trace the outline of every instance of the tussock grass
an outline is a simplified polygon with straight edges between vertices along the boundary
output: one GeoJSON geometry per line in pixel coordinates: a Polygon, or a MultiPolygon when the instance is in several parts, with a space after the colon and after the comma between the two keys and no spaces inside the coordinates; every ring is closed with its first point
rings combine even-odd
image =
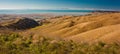
{"type": "Polygon", "coordinates": [[[6,34],[0,35],[0,54],[119,54],[120,52],[120,45],[116,44],[117,43],[111,44],[106,44],[102,42],[99,42],[95,44],[79,43],[75,43],[72,41],[67,42],[65,41],[59,41],[47,38],[41,37],[40,38],[36,43],[33,43],[33,41],[32,36],[26,37],[28,38],[22,38],[24,37],[17,34],[13,33],[15,34],[6,34]]]}

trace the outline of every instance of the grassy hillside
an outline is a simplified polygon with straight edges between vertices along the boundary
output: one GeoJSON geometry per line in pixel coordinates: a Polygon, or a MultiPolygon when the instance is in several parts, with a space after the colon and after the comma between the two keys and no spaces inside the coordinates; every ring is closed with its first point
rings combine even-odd
{"type": "Polygon", "coordinates": [[[82,16],[63,16],[56,18],[58,17],[51,19],[46,20],[50,23],[46,24],[45,24],[42,26],[37,27],[33,29],[27,31],[22,34],[32,34],[35,38],[36,40],[38,36],[50,37],[51,38],[59,39],[72,40],[76,42],[93,42],[100,41],[109,42],[107,43],[115,42],[119,43],[120,42],[119,37],[120,39],[119,33],[120,27],[119,29],[120,25],[119,27],[120,21],[120,13],[104,13],[100,14],[94,14],[82,16]]]}
{"type": "MultiPolygon", "coordinates": [[[[45,19],[41,26],[37,26],[37,27],[25,30],[17,29],[19,30],[14,30],[9,28],[9,29],[2,28],[3,25],[1,25],[0,32],[0,54],[119,54],[120,52],[120,17],[120,13],[104,13],[100,14],[94,14],[82,16],[63,16],[47,19],[45,19]]],[[[28,23],[29,22],[25,20],[26,21],[23,21],[27,23],[27,25],[32,23],[28,23]]],[[[25,24],[22,22],[21,21],[20,26],[21,27],[22,23],[25,24]]],[[[15,26],[16,24],[15,22],[15,24],[13,23],[15,26]]],[[[7,25],[9,25],[8,23],[7,25]]],[[[28,29],[28,26],[27,27],[28,29]]]]}
{"type": "Polygon", "coordinates": [[[120,45],[116,44],[117,43],[111,44],[106,44],[102,42],[99,42],[95,44],[79,43],[80,44],[76,43],[72,42],[73,41],[68,42],[64,41],[57,41],[52,39],[41,37],[39,37],[39,41],[35,43],[34,44],[32,37],[34,36],[32,36],[25,38],[23,37],[25,36],[21,36],[15,33],[11,33],[13,34],[6,34],[8,35],[4,34],[0,35],[0,54],[119,54],[120,52],[120,45]]]}

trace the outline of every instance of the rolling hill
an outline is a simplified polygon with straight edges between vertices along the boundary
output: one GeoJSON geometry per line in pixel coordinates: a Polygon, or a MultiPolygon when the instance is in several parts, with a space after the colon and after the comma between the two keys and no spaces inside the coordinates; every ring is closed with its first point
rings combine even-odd
{"type": "Polygon", "coordinates": [[[22,33],[24,35],[30,35],[28,34],[34,35],[34,38],[32,39],[36,39],[40,36],[48,37],[51,38],[68,40],[72,40],[76,42],[87,42],[89,43],[99,41],[103,41],[109,43],[115,42],[120,43],[120,39],[119,41],[120,35],[119,37],[120,33],[120,13],[106,13],[96,14],[97,13],[88,15],[80,16],[64,16],[48,19],[45,20],[50,23],[46,24],[41,25],[43,26],[39,26],[35,28],[28,30],[22,33]]]}

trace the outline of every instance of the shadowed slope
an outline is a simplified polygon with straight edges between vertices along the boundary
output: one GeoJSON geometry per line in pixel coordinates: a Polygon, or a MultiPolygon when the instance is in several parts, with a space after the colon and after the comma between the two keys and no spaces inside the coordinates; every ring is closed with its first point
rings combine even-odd
{"type": "Polygon", "coordinates": [[[18,18],[20,19],[10,20],[2,23],[1,26],[3,28],[16,29],[27,29],[35,27],[39,25],[37,22],[32,19],[26,18],[18,18]]]}

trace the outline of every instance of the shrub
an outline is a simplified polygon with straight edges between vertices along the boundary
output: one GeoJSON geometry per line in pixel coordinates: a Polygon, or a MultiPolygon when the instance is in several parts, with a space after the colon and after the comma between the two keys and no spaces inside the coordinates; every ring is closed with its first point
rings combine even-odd
{"type": "Polygon", "coordinates": [[[32,36],[31,36],[26,39],[21,38],[24,36],[20,36],[17,34],[3,34],[5,35],[0,35],[0,54],[119,54],[120,50],[120,45],[116,44],[117,43],[112,44],[108,44],[101,42],[96,43],[98,44],[90,44],[92,45],[85,43],[75,43],[71,41],[67,42],[68,41],[61,41],[53,42],[54,40],[42,37],[41,36],[42,40],[40,40],[36,43],[32,43],[32,36]],[[22,39],[20,40],[20,44],[13,43],[18,39],[22,39]]]}

